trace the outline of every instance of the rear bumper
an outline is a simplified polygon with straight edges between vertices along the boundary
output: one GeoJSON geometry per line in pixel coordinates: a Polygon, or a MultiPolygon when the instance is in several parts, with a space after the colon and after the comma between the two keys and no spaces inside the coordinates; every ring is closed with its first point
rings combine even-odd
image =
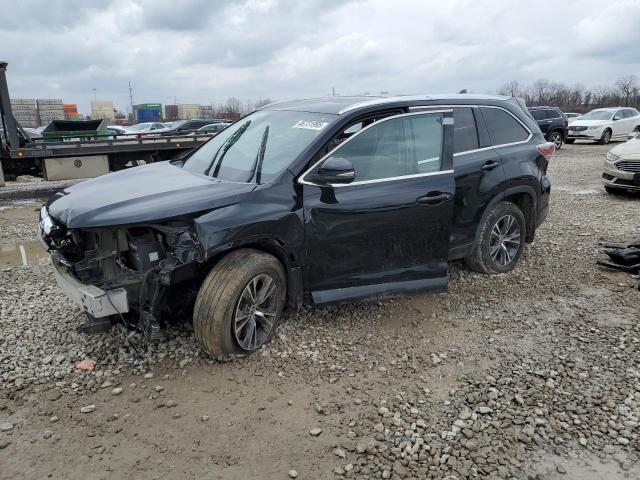
{"type": "Polygon", "coordinates": [[[100,318],[112,315],[125,313],[129,311],[129,306],[126,289],[118,288],[107,290],[91,285],[86,285],[81,283],[69,273],[67,267],[63,265],[54,259],[52,259],[56,281],[65,294],[86,312],[95,317],[100,318]]]}

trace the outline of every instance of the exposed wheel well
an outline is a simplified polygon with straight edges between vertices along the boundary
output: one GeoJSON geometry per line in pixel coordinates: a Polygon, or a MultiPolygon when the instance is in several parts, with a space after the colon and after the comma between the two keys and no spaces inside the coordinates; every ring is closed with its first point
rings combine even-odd
{"type": "Polygon", "coordinates": [[[294,311],[300,308],[302,304],[302,295],[303,289],[302,282],[302,278],[297,258],[292,254],[287,255],[284,245],[280,246],[278,241],[267,240],[263,241],[257,240],[239,244],[217,253],[207,261],[207,272],[224,257],[235,250],[246,248],[257,250],[274,256],[281,264],[286,273],[287,283],[286,306],[293,309],[294,311]]]}
{"type": "Polygon", "coordinates": [[[535,235],[535,227],[536,219],[534,202],[529,194],[525,193],[516,193],[503,198],[503,200],[513,203],[519,207],[525,217],[526,227],[526,242],[530,244],[533,240],[535,235]]]}

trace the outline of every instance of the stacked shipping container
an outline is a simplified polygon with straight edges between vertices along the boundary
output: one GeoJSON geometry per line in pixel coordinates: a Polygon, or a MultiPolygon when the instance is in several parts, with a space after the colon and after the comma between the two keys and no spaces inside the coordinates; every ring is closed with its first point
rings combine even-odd
{"type": "Polygon", "coordinates": [[[14,116],[15,119],[24,127],[34,128],[38,126],[38,117],[35,99],[11,99],[11,105],[14,116]]]}
{"type": "Polygon", "coordinates": [[[40,124],[45,126],[54,120],[64,120],[65,117],[62,99],[37,99],[36,102],[40,124]]]}

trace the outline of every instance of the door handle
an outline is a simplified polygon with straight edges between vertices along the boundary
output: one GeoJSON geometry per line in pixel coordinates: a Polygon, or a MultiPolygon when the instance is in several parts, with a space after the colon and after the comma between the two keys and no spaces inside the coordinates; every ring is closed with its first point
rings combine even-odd
{"type": "Polygon", "coordinates": [[[423,196],[418,198],[416,201],[421,204],[430,205],[438,205],[447,201],[452,198],[452,194],[447,192],[432,191],[423,196]]]}
{"type": "Polygon", "coordinates": [[[494,160],[489,160],[480,168],[485,171],[491,170],[499,166],[499,162],[498,162],[494,160]]]}

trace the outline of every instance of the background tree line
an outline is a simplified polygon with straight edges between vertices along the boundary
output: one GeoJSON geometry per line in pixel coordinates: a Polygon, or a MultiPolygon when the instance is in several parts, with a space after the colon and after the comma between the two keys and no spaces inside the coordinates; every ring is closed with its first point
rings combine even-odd
{"type": "Polygon", "coordinates": [[[592,109],[602,107],[630,106],[640,109],[640,83],[635,75],[627,75],[617,79],[613,85],[588,88],[581,84],[577,84],[571,87],[564,84],[544,79],[540,79],[529,85],[521,84],[515,80],[506,83],[497,90],[497,94],[523,98],[528,106],[555,106],[564,111],[570,111],[584,113],[592,109]]]}
{"type": "Polygon", "coordinates": [[[213,105],[214,118],[225,118],[234,121],[260,108],[273,102],[270,98],[261,98],[255,101],[248,100],[250,101],[243,102],[239,99],[235,97],[231,97],[226,102],[213,105]]]}

